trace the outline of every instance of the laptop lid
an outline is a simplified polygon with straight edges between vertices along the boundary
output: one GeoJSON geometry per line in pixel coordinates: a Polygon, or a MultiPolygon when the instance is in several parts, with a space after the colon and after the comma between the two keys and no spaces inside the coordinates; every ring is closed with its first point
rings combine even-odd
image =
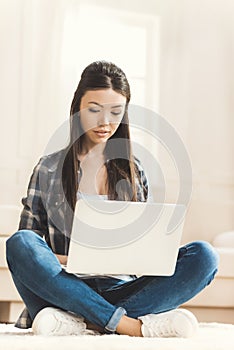
{"type": "Polygon", "coordinates": [[[130,202],[103,200],[90,200],[80,199],[77,203],[75,211],[70,243],[67,266],[66,270],[71,273],[88,274],[102,274],[157,275],[171,276],[174,272],[183,229],[184,219],[180,223],[175,229],[168,233],[168,226],[172,217],[175,207],[179,208],[183,213],[186,208],[182,205],[153,203],[143,202],[130,202]]]}

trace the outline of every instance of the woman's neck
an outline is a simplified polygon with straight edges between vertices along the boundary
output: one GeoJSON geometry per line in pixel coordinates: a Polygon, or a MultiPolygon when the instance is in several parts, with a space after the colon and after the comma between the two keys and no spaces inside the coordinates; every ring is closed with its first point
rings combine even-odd
{"type": "Polygon", "coordinates": [[[106,144],[104,143],[92,145],[87,143],[84,143],[80,152],[78,155],[78,159],[82,162],[86,157],[91,158],[97,157],[99,158],[103,158],[104,151],[106,144]]]}
{"type": "Polygon", "coordinates": [[[80,162],[80,166],[82,170],[82,176],[79,184],[79,188],[81,192],[92,194],[107,194],[107,173],[105,163],[105,158],[103,152],[105,147],[102,143],[101,147],[98,145],[88,150],[82,152],[78,155],[78,159],[80,162]]]}

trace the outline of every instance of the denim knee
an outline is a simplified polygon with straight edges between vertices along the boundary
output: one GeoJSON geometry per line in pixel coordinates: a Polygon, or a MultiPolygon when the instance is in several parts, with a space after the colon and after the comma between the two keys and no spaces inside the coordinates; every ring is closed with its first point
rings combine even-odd
{"type": "Polygon", "coordinates": [[[35,233],[35,232],[28,230],[19,230],[10,237],[6,242],[6,256],[8,264],[9,266],[11,261],[14,257],[14,259],[18,256],[26,249],[28,249],[28,245],[32,243],[33,239],[33,237],[35,237],[42,238],[35,233]]]}
{"type": "Polygon", "coordinates": [[[196,241],[186,246],[188,246],[192,247],[193,254],[195,254],[195,259],[194,264],[196,264],[198,268],[202,269],[206,274],[210,274],[214,276],[218,269],[219,261],[219,257],[218,253],[214,247],[208,242],[204,241],[196,241]]]}
{"type": "Polygon", "coordinates": [[[199,253],[199,255],[205,259],[206,259],[207,262],[209,262],[210,267],[214,269],[217,269],[219,264],[219,256],[217,251],[209,242],[205,241],[196,241],[195,244],[199,253]]]}

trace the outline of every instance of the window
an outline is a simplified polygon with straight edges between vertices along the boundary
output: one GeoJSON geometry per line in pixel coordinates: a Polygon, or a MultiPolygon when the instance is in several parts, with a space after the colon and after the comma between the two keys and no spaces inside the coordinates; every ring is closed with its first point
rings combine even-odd
{"type": "MultiPolygon", "coordinates": [[[[64,81],[64,85],[68,89],[64,94],[70,97],[73,93],[74,87],[70,88],[73,81],[75,88],[80,78],[81,71],[90,63],[96,60],[107,60],[113,62],[123,69],[127,76],[131,87],[131,104],[147,108],[156,111],[158,110],[159,90],[159,20],[157,16],[143,15],[138,13],[116,10],[109,8],[98,6],[91,6],[82,2],[76,10],[73,7],[68,14],[65,23],[63,40],[62,61],[62,66],[64,81]]],[[[151,152],[155,155],[157,151],[157,146],[155,140],[147,131],[148,129],[152,130],[152,126],[147,121],[145,124],[145,131],[133,125],[131,129],[132,138],[136,145],[140,145],[147,152],[151,152]]],[[[134,123],[130,114],[130,123],[134,123]]],[[[141,155],[139,158],[148,158],[141,155]]]]}

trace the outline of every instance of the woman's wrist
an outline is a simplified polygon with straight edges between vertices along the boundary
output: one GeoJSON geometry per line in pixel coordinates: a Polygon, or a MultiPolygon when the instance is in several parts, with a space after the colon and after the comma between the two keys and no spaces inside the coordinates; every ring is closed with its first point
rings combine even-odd
{"type": "Polygon", "coordinates": [[[68,256],[64,255],[55,254],[59,261],[61,265],[66,265],[67,263],[67,257],[68,256]]]}

